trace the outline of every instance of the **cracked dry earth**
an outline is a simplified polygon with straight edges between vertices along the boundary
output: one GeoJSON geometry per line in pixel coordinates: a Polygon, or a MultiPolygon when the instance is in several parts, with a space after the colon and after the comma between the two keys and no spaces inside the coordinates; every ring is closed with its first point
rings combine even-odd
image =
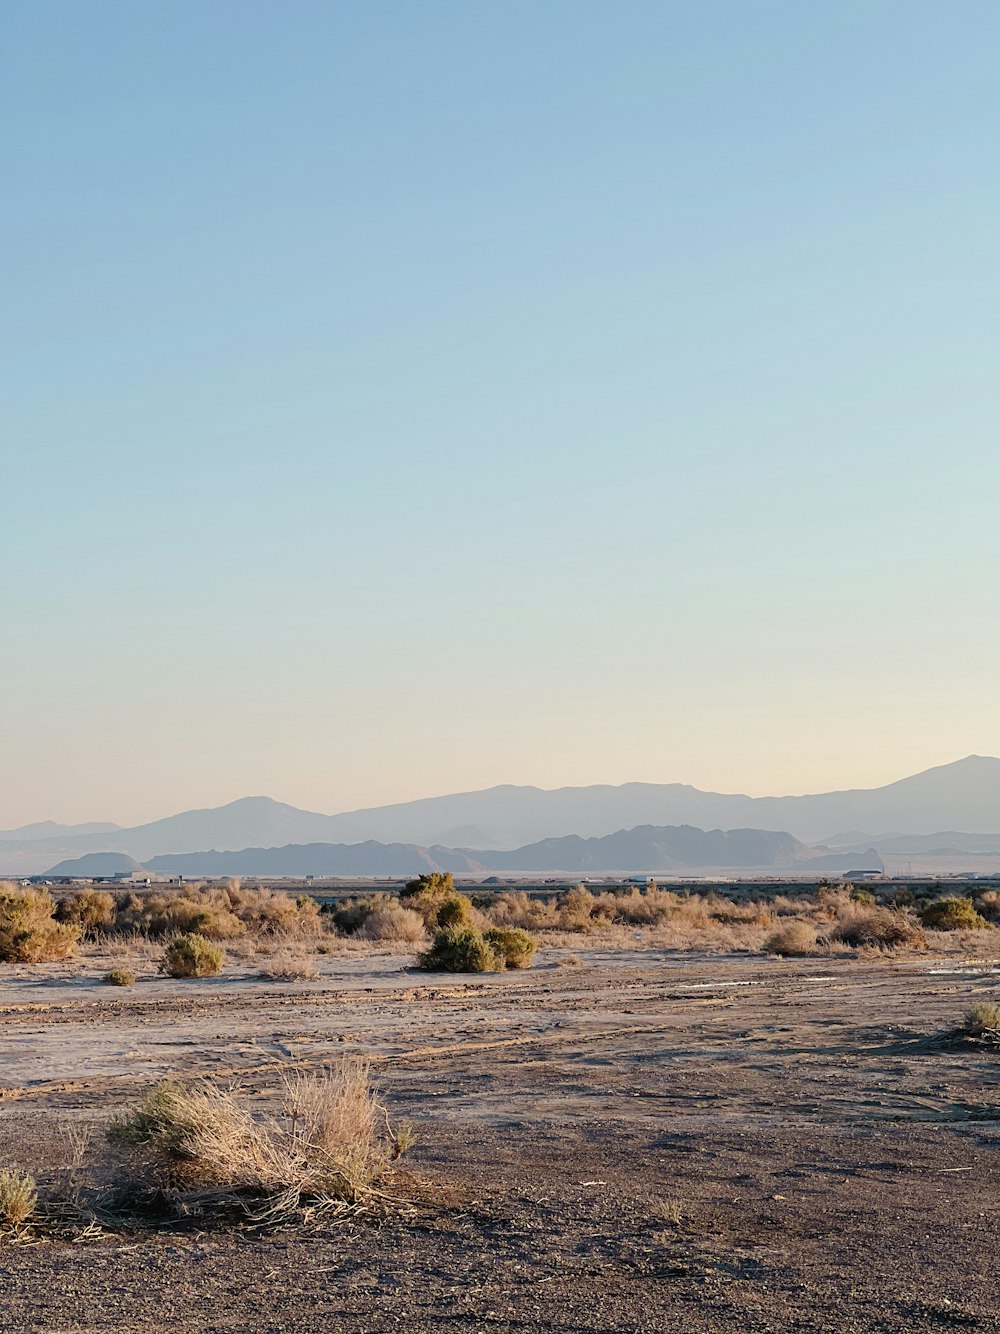
{"type": "Polygon", "coordinates": [[[411,1170],[431,1187],[416,1216],[329,1230],[286,1229],[275,1233],[164,1231],[0,1248],[0,1327],[4,1331],[526,1331],[675,1331],[679,1334],[808,1331],[1000,1331],[999,1057],[996,1051],[937,1042],[974,1000],[1000,997],[1000,974],[927,960],[781,962],[741,957],[586,952],[579,967],[560,966],[553,951],[530,972],[478,979],[426,978],[394,957],[324,961],[325,976],[308,984],[267,984],[234,973],[217,980],[171,983],[146,979],[124,996],[55,968],[18,981],[11,970],[0,994],[0,1158],[32,1165],[56,1154],[71,1121],[99,1123],[163,1073],[239,1078],[247,1093],[266,1101],[286,1069],[318,1064],[347,1049],[371,1053],[389,1106],[418,1128],[411,1170]]]}

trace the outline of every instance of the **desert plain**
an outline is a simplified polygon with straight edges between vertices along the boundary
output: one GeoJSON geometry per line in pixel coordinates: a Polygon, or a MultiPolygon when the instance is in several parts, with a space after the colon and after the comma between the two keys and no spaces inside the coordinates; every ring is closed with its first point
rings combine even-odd
{"type": "Polygon", "coordinates": [[[6,1331],[415,1331],[675,1331],[679,1334],[808,1331],[1000,1330],[997,1240],[1000,1223],[1000,1066],[995,1048],[954,1036],[970,1003],[1000,999],[1000,968],[978,939],[929,954],[788,959],[650,948],[542,948],[530,970],[473,976],[421,974],[401,947],[320,957],[314,979],[264,982],[245,962],[230,958],[221,976],[173,981],[140,962],[138,983],[125,991],[101,985],[101,957],[4,969],[0,987],[0,1155],[39,1174],[58,1171],[89,1125],[89,1152],[99,1156],[107,1119],[163,1077],[208,1078],[265,1107],[290,1071],[316,1069],[348,1052],[367,1058],[390,1113],[412,1121],[416,1137],[393,1188],[407,1204],[384,1214],[261,1229],[186,1221],[71,1237],[29,1237],[0,1246],[0,1325],[6,1331]]]}

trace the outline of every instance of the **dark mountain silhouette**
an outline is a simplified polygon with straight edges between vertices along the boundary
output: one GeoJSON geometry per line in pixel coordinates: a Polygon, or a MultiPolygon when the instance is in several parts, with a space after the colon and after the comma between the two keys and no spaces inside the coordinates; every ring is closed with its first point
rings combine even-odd
{"type": "Polygon", "coordinates": [[[119,853],[89,853],[75,859],[65,860],[50,868],[47,874],[57,878],[65,876],[85,878],[102,877],[141,871],[143,869],[137,861],[127,855],[119,853]]]}
{"type": "Polygon", "coordinates": [[[377,843],[292,845],[281,848],[253,848],[232,852],[213,851],[156,857],[147,864],[149,870],[185,875],[311,875],[315,876],[410,875],[429,870],[446,870],[475,876],[490,873],[654,874],[714,871],[762,871],[803,874],[851,869],[881,869],[877,854],[830,854],[826,849],[810,849],[786,833],[750,829],[703,831],[689,826],[673,827],[643,826],[590,840],[571,835],[505,851],[377,843]]]}

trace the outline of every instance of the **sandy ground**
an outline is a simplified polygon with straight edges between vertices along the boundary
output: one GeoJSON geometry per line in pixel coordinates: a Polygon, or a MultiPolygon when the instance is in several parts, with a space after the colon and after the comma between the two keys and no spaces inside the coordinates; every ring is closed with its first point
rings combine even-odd
{"type": "Polygon", "coordinates": [[[1000,1053],[937,1042],[974,999],[1000,999],[1000,973],[989,964],[936,959],[778,961],[756,958],[594,951],[573,967],[546,953],[532,971],[473,979],[415,974],[401,957],[323,958],[317,981],[268,984],[237,968],[219,979],[175,982],[145,974],[130,991],[100,986],[101,963],[5,971],[0,978],[0,1161],[39,1165],[65,1151],[65,1126],[96,1124],[166,1073],[237,1078],[249,1096],[267,1098],[286,1069],[323,1063],[343,1050],[371,1053],[391,1110],[417,1124],[411,1169],[435,1188],[419,1216],[328,1232],[290,1229],[268,1236],[169,1230],[83,1242],[7,1246],[0,1250],[0,1329],[51,1331],[549,1330],[554,1331],[858,1331],[1000,1329],[999,1229],[1000,1053]]]}

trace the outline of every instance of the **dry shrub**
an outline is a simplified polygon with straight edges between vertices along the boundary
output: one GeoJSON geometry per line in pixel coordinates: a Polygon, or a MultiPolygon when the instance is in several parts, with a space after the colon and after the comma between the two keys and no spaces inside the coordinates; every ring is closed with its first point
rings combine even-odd
{"type": "Polygon", "coordinates": [[[203,937],[218,940],[234,939],[246,933],[246,926],[219,897],[194,886],[179,891],[165,890],[142,896],[132,894],[119,909],[115,926],[122,931],[138,931],[155,939],[179,933],[197,933],[203,937]]]}
{"type": "Polygon", "coordinates": [[[522,890],[516,891],[504,891],[492,902],[488,910],[488,918],[498,926],[509,926],[531,930],[538,930],[559,925],[554,900],[531,898],[522,890]]]}
{"type": "Polygon", "coordinates": [[[948,895],[929,904],[922,911],[921,918],[923,925],[933,930],[946,931],[989,929],[991,924],[975,910],[971,899],[948,895]]]}
{"type": "Polygon", "coordinates": [[[78,927],[84,939],[92,939],[112,925],[115,919],[116,903],[114,896],[106,891],[87,889],[60,900],[56,907],[54,916],[58,921],[72,924],[78,927]]]}
{"type": "Polygon", "coordinates": [[[276,1198],[282,1212],[297,1206],[302,1196],[351,1203],[361,1200],[413,1137],[392,1132],[385,1109],[371,1085],[368,1064],[348,1059],[321,1072],[293,1076],[286,1084],[277,1118],[258,1117],[230,1091],[221,1090],[207,1082],[184,1084],[169,1080],[154,1087],[131,1112],[113,1121],[107,1135],[113,1145],[129,1150],[135,1183],[170,1193],[180,1205],[206,1193],[228,1195],[259,1191],[276,1198]]]}
{"type": "Polygon", "coordinates": [[[390,900],[385,900],[365,917],[363,923],[355,934],[360,939],[376,942],[397,942],[418,945],[425,942],[426,934],[423,916],[390,900]]]}
{"type": "Polygon", "coordinates": [[[8,1167],[0,1170],[0,1222],[8,1226],[15,1227],[26,1222],[37,1206],[38,1198],[36,1182],[32,1176],[8,1167]]]}
{"type": "Polygon", "coordinates": [[[510,927],[494,927],[484,933],[484,940],[498,961],[502,961],[502,966],[509,969],[517,969],[526,968],[530,966],[537,948],[537,941],[527,931],[510,927]]]}
{"type": "Polygon", "coordinates": [[[262,963],[258,970],[258,975],[261,979],[286,981],[315,979],[320,974],[315,959],[304,951],[286,947],[277,950],[262,963]]]}
{"type": "Polygon", "coordinates": [[[304,894],[296,898],[268,889],[245,889],[234,879],[225,886],[186,886],[179,890],[165,889],[142,895],[132,894],[118,907],[114,928],[121,932],[137,931],[157,939],[177,933],[195,932],[213,940],[235,940],[250,933],[255,936],[316,938],[323,933],[319,907],[312,897],[304,894]]]}
{"type": "Polygon", "coordinates": [[[177,937],[168,945],[160,965],[160,971],[174,978],[208,977],[217,975],[221,972],[225,957],[225,949],[196,933],[187,933],[177,937]]]}
{"type": "Polygon", "coordinates": [[[256,935],[296,937],[306,939],[319,937],[323,930],[319,906],[314,898],[305,894],[294,897],[265,888],[251,889],[241,888],[238,881],[232,881],[223,892],[230,911],[243,923],[247,930],[256,935]]]}
{"type": "MultiPolygon", "coordinates": [[[[597,904],[595,896],[582,884],[569,889],[557,899],[556,926],[561,930],[585,933],[594,930],[597,925],[595,921],[595,911],[597,904]]],[[[607,921],[606,914],[601,913],[602,918],[607,921]]]]}
{"type": "Polygon", "coordinates": [[[776,930],[764,943],[764,950],[769,953],[785,957],[805,957],[818,953],[817,934],[815,928],[803,921],[790,921],[776,930]]]}
{"type": "Polygon", "coordinates": [[[137,974],[129,969],[119,967],[115,967],[107,972],[101,980],[106,984],[121,987],[129,987],[135,984],[137,980],[137,974]]]}
{"type": "Polygon", "coordinates": [[[4,881],[0,886],[0,962],[21,963],[34,963],[56,961],[69,957],[75,952],[80,934],[79,925],[54,920],[55,902],[45,889],[19,887],[4,881]]]}
{"type": "Polygon", "coordinates": [[[981,916],[992,922],[1000,921],[1000,891],[994,890],[988,890],[981,893],[975,901],[974,906],[981,916]]]}
{"type": "Polygon", "coordinates": [[[928,942],[925,934],[905,909],[875,908],[860,907],[856,912],[845,914],[830,933],[830,939],[854,948],[899,948],[928,949],[928,942]]]}
{"type": "Polygon", "coordinates": [[[970,1007],[965,1016],[962,1031],[968,1035],[978,1037],[987,1034],[1000,1034],[1000,1005],[990,1002],[977,1002],[970,1007]]]}

